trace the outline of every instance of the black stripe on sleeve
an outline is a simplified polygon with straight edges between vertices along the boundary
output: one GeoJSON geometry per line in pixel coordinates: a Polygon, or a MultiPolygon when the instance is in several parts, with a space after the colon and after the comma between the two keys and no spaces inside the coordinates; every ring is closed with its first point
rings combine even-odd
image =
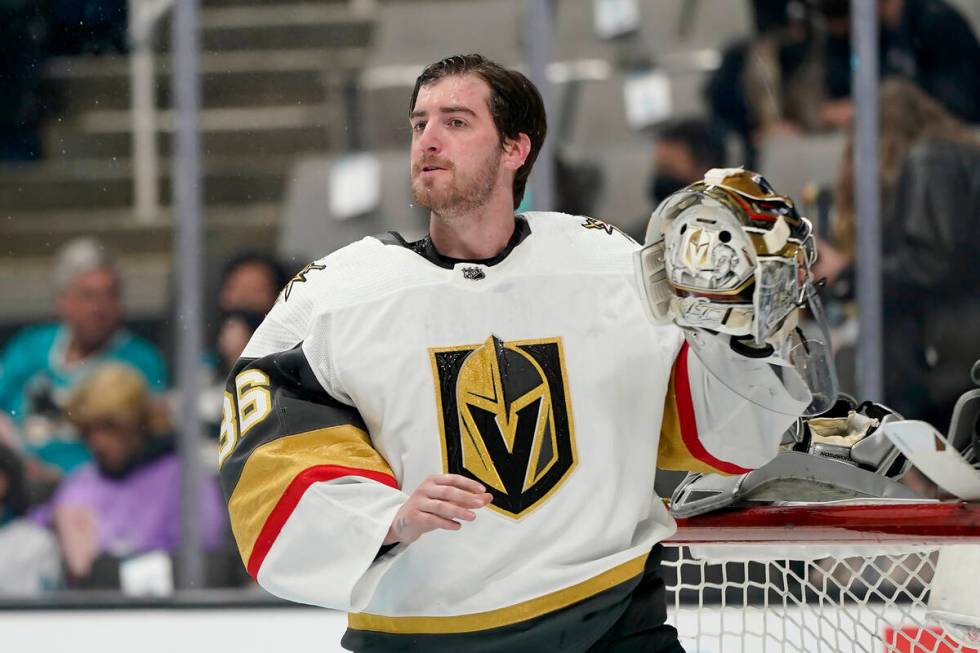
{"type": "Polygon", "coordinates": [[[234,398],[236,391],[234,378],[244,370],[257,368],[269,376],[272,407],[270,415],[252,428],[236,445],[235,449],[222,466],[220,472],[220,481],[226,500],[231,495],[251,454],[261,446],[282,437],[334,426],[352,425],[367,432],[364,422],[356,409],[336,400],[325,391],[317,379],[303,351],[301,343],[292,349],[255,359],[242,358],[238,361],[229,376],[226,387],[234,398]]]}

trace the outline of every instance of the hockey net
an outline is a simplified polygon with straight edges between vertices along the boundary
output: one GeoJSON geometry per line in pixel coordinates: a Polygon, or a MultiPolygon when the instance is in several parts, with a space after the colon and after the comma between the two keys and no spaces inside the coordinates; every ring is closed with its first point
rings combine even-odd
{"type": "MultiPolygon", "coordinates": [[[[889,653],[977,653],[980,648],[980,629],[957,626],[929,598],[942,551],[980,552],[980,504],[936,502],[930,503],[844,504],[765,506],[715,513],[678,521],[678,533],[665,543],[664,570],[668,593],[668,612],[688,653],[778,652],[889,653]]],[[[980,606],[980,567],[961,570],[972,577],[978,589],[971,591],[973,615],[980,606]]],[[[966,559],[947,552],[943,578],[949,577],[950,561],[966,559]]]]}

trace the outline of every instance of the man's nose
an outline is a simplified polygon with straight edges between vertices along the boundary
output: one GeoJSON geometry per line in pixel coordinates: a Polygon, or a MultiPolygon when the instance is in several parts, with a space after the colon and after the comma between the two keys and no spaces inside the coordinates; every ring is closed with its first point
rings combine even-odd
{"type": "Polygon", "coordinates": [[[436,126],[430,123],[424,127],[422,132],[418,138],[418,146],[423,150],[429,153],[438,153],[441,149],[441,140],[438,134],[436,126]]]}

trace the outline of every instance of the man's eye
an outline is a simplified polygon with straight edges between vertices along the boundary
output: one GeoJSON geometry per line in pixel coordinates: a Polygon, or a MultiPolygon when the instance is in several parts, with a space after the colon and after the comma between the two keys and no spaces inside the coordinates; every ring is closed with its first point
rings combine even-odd
{"type": "Polygon", "coordinates": [[[455,128],[464,127],[466,123],[460,119],[452,119],[448,121],[448,125],[455,128]]]}
{"type": "Polygon", "coordinates": [[[424,130],[425,124],[426,123],[419,121],[421,122],[417,122],[412,125],[412,130],[415,132],[419,133],[424,130]]]}

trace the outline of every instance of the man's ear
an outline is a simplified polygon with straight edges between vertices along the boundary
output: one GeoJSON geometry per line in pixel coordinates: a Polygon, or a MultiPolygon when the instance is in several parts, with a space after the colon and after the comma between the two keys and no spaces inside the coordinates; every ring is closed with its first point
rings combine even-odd
{"type": "Polygon", "coordinates": [[[529,156],[531,149],[531,144],[529,136],[525,133],[519,133],[516,138],[505,138],[503,144],[503,153],[502,160],[505,166],[510,169],[515,171],[521,167],[529,156]]]}

